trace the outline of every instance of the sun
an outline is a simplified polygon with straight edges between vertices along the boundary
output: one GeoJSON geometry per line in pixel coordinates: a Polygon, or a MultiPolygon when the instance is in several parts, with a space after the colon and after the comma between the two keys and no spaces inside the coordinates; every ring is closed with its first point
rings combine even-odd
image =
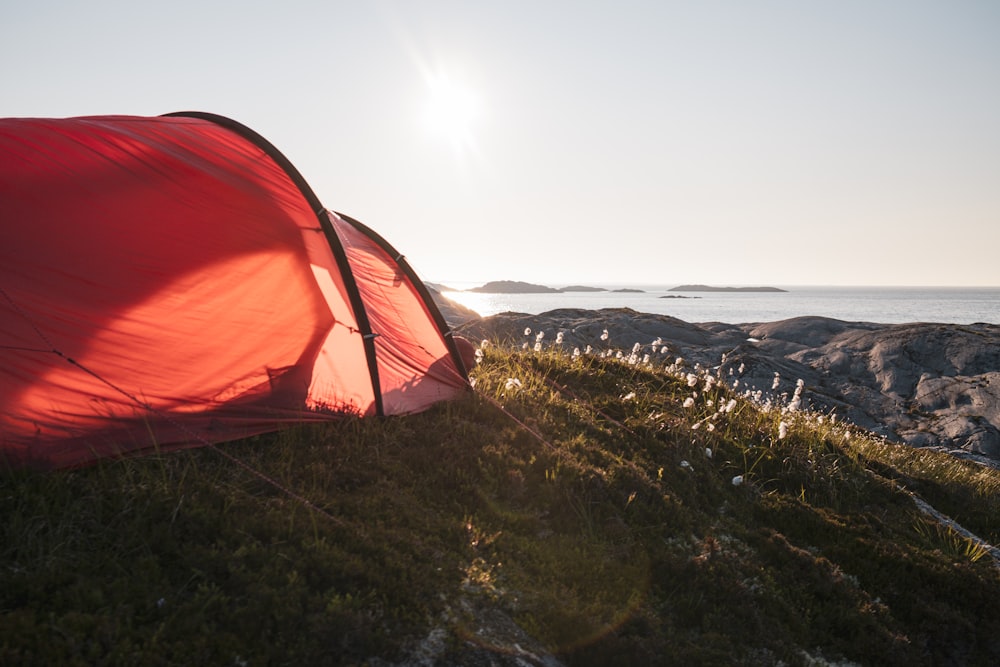
{"type": "Polygon", "coordinates": [[[468,149],[473,147],[473,128],[481,113],[481,103],[477,94],[468,84],[454,79],[446,74],[438,74],[428,78],[427,100],[424,109],[424,120],[427,127],[432,133],[448,140],[458,149],[468,149]]]}

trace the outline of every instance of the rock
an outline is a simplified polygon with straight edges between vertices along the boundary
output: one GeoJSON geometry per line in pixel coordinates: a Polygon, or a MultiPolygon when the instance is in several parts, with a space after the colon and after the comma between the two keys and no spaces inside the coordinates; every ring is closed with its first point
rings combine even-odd
{"type": "Polygon", "coordinates": [[[563,667],[562,663],[537,640],[522,629],[507,612],[488,600],[476,595],[459,598],[456,607],[445,612],[441,623],[432,628],[423,639],[411,642],[404,650],[405,656],[401,662],[390,662],[377,658],[367,661],[374,667],[563,667]],[[448,639],[455,634],[461,641],[456,643],[448,639]]]}
{"type": "Polygon", "coordinates": [[[749,336],[762,340],[777,340],[793,343],[803,348],[812,348],[821,346],[827,343],[836,336],[842,334],[846,331],[868,330],[877,326],[860,323],[850,323],[828,318],[812,316],[803,316],[774,322],[752,325],[748,332],[749,336]]]}
{"type": "Polygon", "coordinates": [[[536,333],[546,331],[546,343],[550,345],[558,333],[563,333],[563,346],[570,351],[575,347],[585,348],[590,343],[595,349],[630,348],[636,342],[648,344],[657,338],[668,338],[698,347],[709,346],[711,335],[702,328],[668,316],[642,313],[626,308],[596,310],[576,309],[559,309],[536,315],[520,313],[501,313],[460,327],[460,333],[475,340],[489,338],[503,344],[517,346],[524,342],[534,343],[536,333]],[[610,338],[606,341],[600,340],[604,329],[608,329],[610,338]],[[527,336],[523,333],[529,327],[533,333],[527,336]]]}

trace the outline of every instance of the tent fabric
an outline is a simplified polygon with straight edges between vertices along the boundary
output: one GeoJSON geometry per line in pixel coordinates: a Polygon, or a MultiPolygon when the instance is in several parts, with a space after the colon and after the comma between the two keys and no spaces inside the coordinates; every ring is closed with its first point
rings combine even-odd
{"type": "Polygon", "coordinates": [[[325,209],[289,161],[261,137],[230,119],[198,113],[156,117],[108,116],[64,119],[0,119],[0,456],[13,465],[55,468],[82,465],[102,458],[215,443],[278,429],[290,423],[415,412],[468,391],[467,373],[441,314],[408,264],[385,240],[357,221],[325,209]]]}

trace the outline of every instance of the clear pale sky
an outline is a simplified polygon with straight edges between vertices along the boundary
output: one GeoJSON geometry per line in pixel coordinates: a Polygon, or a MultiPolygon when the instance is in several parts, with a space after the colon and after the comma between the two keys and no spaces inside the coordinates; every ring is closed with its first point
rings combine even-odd
{"type": "Polygon", "coordinates": [[[327,207],[361,219],[395,245],[426,280],[455,283],[513,279],[559,286],[573,283],[843,285],[1000,285],[1000,3],[994,0],[698,1],[472,1],[190,2],[10,0],[0,5],[0,116],[156,115],[185,109],[228,115],[265,136],[295,164],[327,207]]]}

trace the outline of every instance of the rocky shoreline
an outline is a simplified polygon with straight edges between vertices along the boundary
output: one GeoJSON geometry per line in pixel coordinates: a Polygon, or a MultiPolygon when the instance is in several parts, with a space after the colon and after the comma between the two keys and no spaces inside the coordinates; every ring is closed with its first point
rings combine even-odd
{"type": "Polygon", "coordinates": [[[509,312],[482,319],[470,311],[454,310],[445,304],[444,314],[457,332],[474,340],[488,339],[519,346],[526,342],[525,329],[545,332],[544,344],[553,346],[558,333],[562,333],[561,346],[568,352],[591,345],[595,349],[618,348],[628,353],[637,342],[648,352],[654,339],[662,340],[671,361],[680,356],[687,364],[715,368],[738,389],[771,393],[776,373],[780,379],[772,394],[792,393],[798,380],[805,382],[804,405],[814,410],[833,413],[890,440],[945,450],[955,455],[994,465],[1000,464],[1000,325],[984,324],[963,325],[923,323],[889,325],[866,322],[850,322],[821,317],[801,317],[766,323],[689,323],[672,317],[619,309],[586,310],[560,309],[536,315],[509,312]],[[606,328],[609,340],[600,340],[606,328]]]}

